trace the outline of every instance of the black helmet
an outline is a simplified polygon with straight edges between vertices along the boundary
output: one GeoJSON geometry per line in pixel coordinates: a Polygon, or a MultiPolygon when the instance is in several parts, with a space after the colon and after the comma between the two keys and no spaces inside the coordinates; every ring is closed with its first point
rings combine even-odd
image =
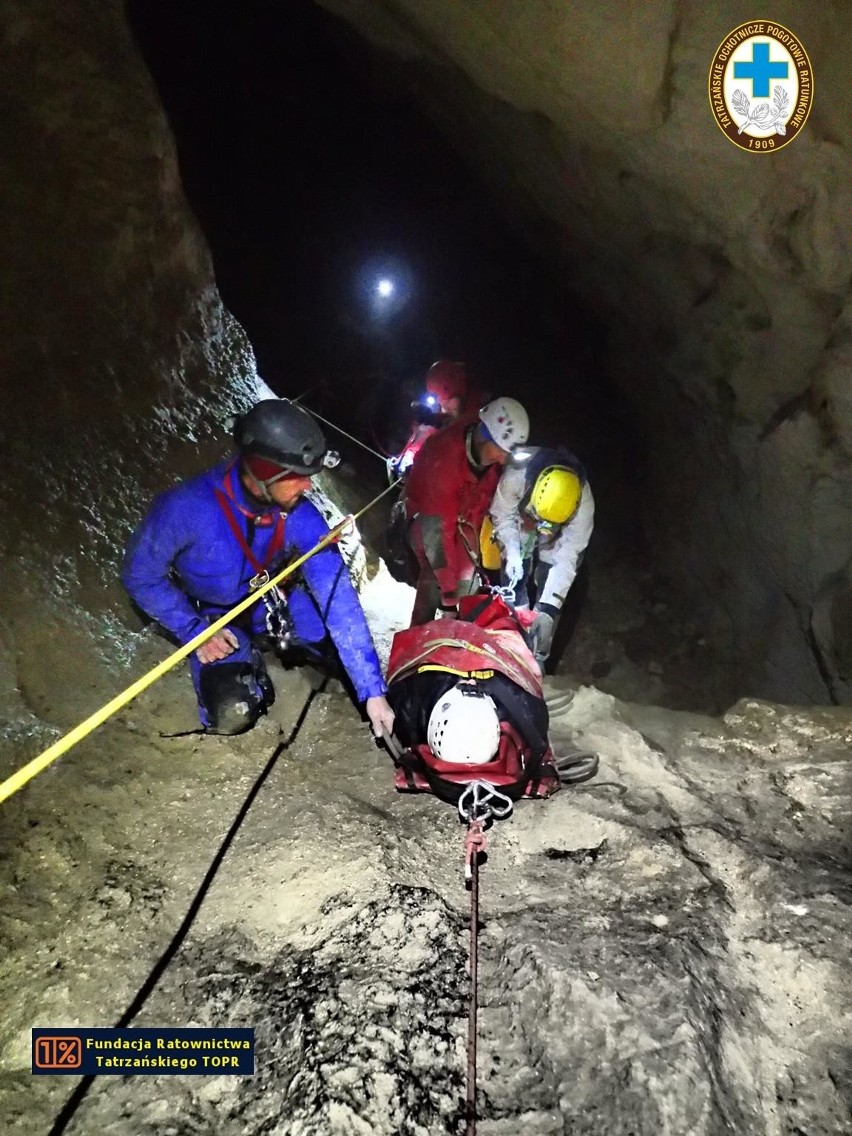
{"type": "Polygon", "coordinates": [[[312,475],[320,472],[327,463],[325,437],[315,419],[302,407],[283,399],[267,399],[258,403],[236,421],[234,432],[234,442],[242,454],[255,455],[277,464],[297,474],[312,475]]]}

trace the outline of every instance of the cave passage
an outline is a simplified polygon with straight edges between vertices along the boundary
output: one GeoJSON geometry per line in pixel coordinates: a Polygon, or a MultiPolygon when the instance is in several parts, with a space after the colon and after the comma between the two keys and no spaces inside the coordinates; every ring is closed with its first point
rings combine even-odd
{"type": "Polygon", "coordinates": [[[264,376],[275,389],[324,380],[340,387],[378,376],[399,381],[417,376],[439,355],[462,359],[493,389],[523,391],[538,380],[557,379],[569,356],[588,376],[604,330],[520,244],[465,166],[352,33],[315,5],[298,1],[284,7],[256,0],[244,4],[172,5],[160,0],[130,0],[129,15],[176,135],[184,185],[213,251],[218,282],[225,300],[249,332],[264,376]],[[376,311],[374,287],[382,275],[393,279],[397,291],[382,311],[376,311]]]}
{"type": "MultiPolygon", "coordinates": [[[[568,443],[587,465],[597,504],[596,530],[588,551],[589,597],[576,587],[571,599],[576,630],[562,666],[576,678],[626,697],[718,712],[740,695],[722,659],[709,680],[711,661],[701,629],[688,607],[675,608],[672,580],[653,566],[654,537],[647,538],[645,442],[606,373],[607,325],[547,262],[539,261],[501,214],[463,160],[425,119],[402,85],[354,33],[313,3],[173,5],[162,0],[129,0],[130,21],[175,132],[185,190],[211,247],[222,297],[247,330],[263,377],[282,396],[306,395],[306,403],[375,446],[387,449],[404,440],[408,406],[429,364],[438,357],[463,359],[475,385],[487,392],[512,394],[528,404],[536,443],[568,443]],[[376,285],[383,277],[394,283],[389,303],[377,303],[376,285]]],[[[366,489],[374,489],[384,472],[368,456],[334,439],[361,469],[366,489]]]]}
{"type": "MultiPolygon", "coordinates": [[[[608,328],[555,271],[535,257],[493,205],[484,188],[375,56],[342,24],[312,3],[289,3],[285,9],[259,0],[245,4],[173,5],[161,0],[129,0],[128,16],[175,133],[185,190],[210,244],[222,297],[247,330],[262,375],[276,392],[289,398],[309,391],[305,401],[373,445],[387,448],[404,440],[408,405],[430,363],[440,357],[463,359],[474,384],[489,394],[510,393],[529,405],[536,442],[570,444],[588,466],[599,509],[598,528],[588,553],[590,565],[620,562],[629,577],[646,576],[649,560],[639,521],[644,473],[641,442],[601,363],[608,328]],[[376,304],[376,286],[381,278],[393,280],[394,294],[387,305],[376,304]]],[[[605,643],[595,643],[577,665],[590,682],[603,680],[612,668],[605,643]]],[[[369,458],[337,437],[334,443],[359,463],[368,488],[384,473],[369,458]]]]}
{"type": "Polygon", "coordinates": [[[606,330],[552,272],[533,258],[495,210],[481,185],[355,36],[313,3],[298,2],[282,7],[259,0],[238,6],[217,1],[208,6],[130,0],[131,21],[175,132],[186,191],[211,247],[220,291],[252,340],[262,376],[279,394],[293,396],[307,389],[326,403],[326,413],[393,441],[407,425],[406,406],[430,363],[440,357],[463,359],[479,389],[526,398],[536,414],[537,437],[562,441],[569,421],[571,441],[591,467],[609,465],[613,437],[633,451],[628,419],[621,419],[597,363],[606,330]],[[376,303],[376,286],[383,277],[394,282],[389,303],[376,303]]]}
{"type": "MultiPolygon", "coordinates": [[[[831,172],[840,146],[802,138],[770,193],[804,210],[804,222],[731,236],[719,223],[705,247],[659,228],[657,206],[676,205],[621,147],[587,169],[603,207],[575,226],[576,204],[560,163],[544,188],[565,207],[551,222],[511,212],[495,168],[453,152],[415,106],[471,106],[466,122],[510,126],[479,153],[506,156],[504,174],[523,184],[527,138],[538,126],[560,156],[582,146],[582,135],[478,89],[452,53],[431,65],[385,60],[318,5],[132,0],[130,17],[156,83],[148,83],[118,4],[8,4],[11,188],[4,238],[9,396],[1,490],[0,761],[4,777],[104,703],[170,650],[133,622],[117,569],[128,532],[156,492],[224,456],[226,421],[257,395],[255,360],[243,329],[221,308],[209,252],[188,212],[174,152],[227,303],[248,331],[264,378],[283,396],[308,392],[309,404],[351,429],[406,425],[406,396],[438,355],[465,359],[476,384],[528,402],[537,441],[567,442],[587,462],[599,509],[588,557],[588,591],[557,673],[548,683],[548,737],[557,756],[581,749],[600,755],[599,776],[547,799],[523,801],[492,830],[482,871],[478,1045],[482,1132],[837,1134],[850,1129],[849,707],[802,707],[820,694],[809,646],[811,604],[819,587],[827,642],[847,642],[842,451],[825,447],[804,385],[831,327],[831,176],[809,212],[804,181],[831,172]],[[679,606],[677,588],[704,589],[735,644],[726,658],[695,606],[679,606]],[[786,304],[772,311],[763,271],[774,264],[786,304]],[[377,307],[375,284],[391,278],[394,302],[377,307]],[[627,297],[622,311],[600,284],[603,274],[627,297]],[[791,249],[814,250],[781,271],[791,249]]],[[[396,793],[393,769],[341,685],[271,659],[277,698],[251,731],[231,737],[199,734],[196,701],[185,670],[173,669],[5,804],[0,828],[0,1129],[21,1134],[398,1136],[461,1132],[470,904],[464,883],[464,834],[455,809],[423,794],[396,793]],[[73,1077],[32,1077],[32,1028],[107,1025],[253,1028],[260,1057],[253,1078],[98,1076],[81,1098],[73,1077]]],[[[717,42],[711,5],[636,41],[667,66],[663,110],[629,76],[623,92],[643,161],[660,166],[697,153],[654,118],[706,100],[705,41],[717,42]]],[[[362,601],[381,660],[410,613],[410,591],[357,549],[362,601]]],[[[581,42],[583,5],[447,5],[448,21],[473,10],[506,48],[500,17],[531,12],[563,21],[567,40],[581,42]]],[[[386,483],[383,464],[340,442],[345,461],[326,483],[348,509],[386,483]]],[[[736,224],[759,211],[759,193],[741,194],[736,224]]],[[[718,219],[705,193],[683,215],[718,219]]],[[[368,18],[403,5],[351,5],[368,18]]],[[[590,20],[595,41],[616,24],[590,20]]]]}

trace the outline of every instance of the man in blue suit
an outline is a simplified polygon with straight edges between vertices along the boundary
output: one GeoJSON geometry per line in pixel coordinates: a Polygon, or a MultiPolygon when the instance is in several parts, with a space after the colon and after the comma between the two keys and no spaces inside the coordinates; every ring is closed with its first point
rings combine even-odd
{"type": "MultiPolygon", "coordinates": [[[[186,643],[297,557],[313,548],[330,530],[316,506],[303,496],[318,473],[332,460],[318,424],[304,409],[285,400],[262,400],[237,421],[234,433],[237,456],[159,495],[129,542],[122,577],[127,591],[138,607],[180,644],[186,643]]],[[[272,589],[240,616],[196,650],[190,661],[202,725],[211,733],[236,734],[251,728],[275,696],[263,659],[262,649],[272,648],[308,659],[327,657],[330,648],[337,654],[376,734],[393,729],[393,713],[385,697],[386,686],[364,614],[339,549],[333,543],[306,561],[285,587],[272,589]]]]}

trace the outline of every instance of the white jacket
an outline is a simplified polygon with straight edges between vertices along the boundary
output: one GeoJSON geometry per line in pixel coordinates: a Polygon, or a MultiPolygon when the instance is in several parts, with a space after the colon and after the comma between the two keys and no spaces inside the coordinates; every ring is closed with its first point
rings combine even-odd
{"type": "MultiPolygon", "coordinates": [[[[542,595],[537,598],[537,604],[546,603],[560,609],[576,576],[579,559],[589,542],[594,526],[594,499],[589,483],[585,484],[577,510],[571,520],[562,526],[552,540],[534,533],[527,534],[523,529],[520,510],[521,502],[532,487],[527,485],[525,468],[507,466],[502,473],[489,511],[494,529],[494,536],[502,551],[506,575],[520,577],[524,553],[525,537],[535,540],[540,561],[551,566],[546,579],[542,595]]],[[[541,447],[525,447],[535,455],[541,447]]]]}

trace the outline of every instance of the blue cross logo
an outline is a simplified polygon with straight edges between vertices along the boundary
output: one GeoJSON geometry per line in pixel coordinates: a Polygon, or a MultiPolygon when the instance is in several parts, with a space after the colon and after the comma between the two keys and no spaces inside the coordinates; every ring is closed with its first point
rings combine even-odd
{"type": "Polygon", "coordinates": [[[734,67],[734,79],[751,79],[753,85],[752,98],[769,97],[770,89],[769,80],[773,78],[787,79],[788,75],[788,62],[769,62],[769,43],[758,42],[753,45],[752,62],[735,62],[734,67]]]}

